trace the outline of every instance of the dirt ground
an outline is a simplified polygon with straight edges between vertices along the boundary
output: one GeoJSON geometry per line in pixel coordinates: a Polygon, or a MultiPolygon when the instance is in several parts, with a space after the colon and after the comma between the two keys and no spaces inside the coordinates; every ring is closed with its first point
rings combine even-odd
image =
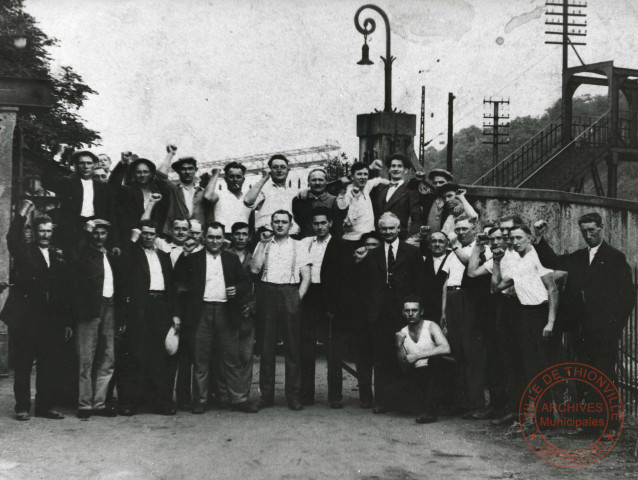
{"type": "MultiPolygon", "coordinates": [[[[549,465],[536,457],[519,434],[506,435],[506,430],[492,427],[486,422],[464,421],[459,418],[443,417],[435,424],[417,425],[413,418],[397,414],[375,415],[359,408],[355,380],[347,374],[344,387],[345,409],[331,411],[325,402],[326,382],[325,361],[319,361],[317,377],[317,404],[300,412],[289,411],[283,397],[283,364],[280,359],[278,365],[276,406],[253,415],[212,409],[203,416],[180,411],[174,418],[142,413],[133,417],[76,419],[74,410],[64,410],[68,417],[60,422],[33,417],[28,423],[13,420],[12,378],[0,378],[0,480],[63,479],[67,480],[282,479],[313,479],[410,480],[446,477],[452,479],[527,479],[554,478],[567,479],[638,478],[638,459],[633,456],[636,441],[635,428],[625,429],[617,446],[608,456],[591,466],[570,470],[549,465]]],[[[256,367],[254,379],[259,379],[256,367]]],[[[253,394],[258,395],[255,383],[253,394]]]]}

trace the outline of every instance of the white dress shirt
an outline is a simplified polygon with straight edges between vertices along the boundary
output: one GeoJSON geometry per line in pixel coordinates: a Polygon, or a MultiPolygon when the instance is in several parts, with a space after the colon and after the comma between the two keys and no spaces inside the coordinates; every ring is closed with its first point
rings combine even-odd
{"type": "Polygon", "coordinates": [[[520,261],[513,264],[513,267],[509,273],[514,283],[515,292],[521,304],[531,306],[543,304],[548,301],[548,292],[541,279],[552,271],[542,266],[535,250],[533,248],[518,260],[520,261]]]}
{"type": "Polygon", "coordinates": [[[273,238],[266,244],[264,253],[265,257],[262,269],[262,276],[261,280],[265,282],[279,284],[295,284],[300,283],[300,269],[304,266],[309,264],[308,256],[300,241],[293,240],[289,236],[284,242],[279,243],[273,238]]]}
{"type": "Polygon", "coordinates": [[[102,296],[105,298],[109,298],[113,297],[114,293],[113,273],[109,262],[106,253],[103,253],[103,260],[104,274],[103,289],[102,296]]]}
{"type": "Polygon", "coordinates": [[[601,244],[597,245],[598,246],[588,248],[589,252],[589,264],[591,265],[592,262],[599,249],[601,244]]]}
{"type": "Polygon", "coordinates": [[[206,277],[204,295],[203,300],[206,302],[226,302],[227,298],[226,287],[221,259],[221,255],[219,253],[216,257],[207,251],[206,254],[206,277]]]}
{"type": "Polygon", "coordinates": [[[401,185],[403,185],[404,181],[405,180],[401,180],[395,183],[394,185],[394,182],[391,182],[390,186],[386,194],[386,202],[388,202],[392,196],[401,185]]]}
{"type": "MultiPolygon", "coordinates": [[[[433,256],[432,258],[434,270],[434,274],[438,273],[441,266],[446,258],[445,252],[443,255],[436,257],[433,256]]],[[[454,253],[449,254],[454,256],[454,253]]]]}
{"type": "Polygon", "coordinates": [[[311,267],[311,284],[317,284],[321,283],[321,269],[323,260],[327,246],[331,238],[330,233],[322,242],[316,236],[312,237],[306,237],[300,241],[308,257],[311,267]]]}
{"type": "Polygon", "coordinates": [[[87,180],[81,179],[82,186],[83,190],[83,195],[82,206],[80,215],[83,217],[92,217],[95,215],[93,202],[94,200],[94,187],[93,180],[87,180]]]}
{"type": "Polygon", "coordinates": [[[174,267],[179,257],[183,252],[183,246],[168,242],[162,238],[158,237],[155,241],[156,248],[170,255],[171,261],[174,267]]]}
{"type": "Polygon", "coordinates": [[[249,219],[252,209],[248,207],[244,204],[244,196],[243,192],[239,197],[227,190],[217,191],[218,196],[218,200],[214,205],[214,216],[215,220],[225,225],[227,233],[229,232],[233,224],[239,222],[249,223],[249,219]]]}
{"type": "MultiPolygon", "coordinates": [[[[511,277],[511,272],[514,266],[521,258],[519,254],[515,250],[507,248],[509,249],[506,249],[500,265],[501,274],[501,278],[511,277]]],[[[491,274],[493,271],[493,259],[489,259],[484,265],[487,271],[491,274]]],[[[514,295],[515,293],[514,287],[509,287],[501,292],[504,294],[509,295],[514,295]]]]}
{"type": "MultiPolygon", "coordinates": [[[[462,282],[466,267],[458,258],[455,252],[452,252],[449,256],[442,270],[448,273],[447,287],[461,287],[462,282]]],[[[469,244],[463,247],[458,248],[470,256],[475,244],[475,240],[469,244]]]]}
{"type": "Polygon", "coordinates": [[[43,248],[39,247],[40,251],[41,251],[47,265],[47,267],[50,267],[50,253],[48,248],[43,248]]]}
{"type": "Polygon", "coordinates": [[[148,262],[150,275],[150,283],[149,290],[154,291],[165,291],[165,287],[163,274],[160,261],[158,255],[154,249],[144,249],[145,254],[148,262]]]}

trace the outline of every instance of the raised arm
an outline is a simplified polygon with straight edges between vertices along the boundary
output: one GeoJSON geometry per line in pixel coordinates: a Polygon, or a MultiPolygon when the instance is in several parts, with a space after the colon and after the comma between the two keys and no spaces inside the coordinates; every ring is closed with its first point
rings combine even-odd
{"type": "Polygon", "coordinates": [[[460,202],[463,209],[465,215],[469,218],[474,219],[478,219],[478,215],[466,198],[466,192],[463,188],[457,192],[456,197],[460,202]]]}
{"type": "Polygon", "coordinates": [[[470,255],[469,261],[467,266],[468,276],[472,278],[481,276],[486,275],[490,273],[484,265],[486,264],[480,265],[480,257],[481,253],[485,251],[485,246],[476,243],[470,255]]]}
{"type": "Polygon", "coordinates": [[[208,183],[204,192],[204,198],[212,204],[216,204],[219,200],[219,196],[217,192],[217,185],[219,178],[220,174],[220,170],[217,168],[213,168],[211,171],[211,177],[208,183]]]}
{"type": "Polygon", "coordinates": [[[168,175],[172,161],[176,154],[177,147],[170,144],[166,146],[167,154],[164,159],[157,167],[157,172],[166,175],[168,175]]]}
{"type": "Polygon", "coordinates": [[[263,187],[270,177],[270,170],[265,168],[262,172],[262,178],[257,182],[251,188],[244,196],[244,203],[247,207],[252,208],[256,206],[256,202],[263,187]]]}
{"type": "Polygon", "coordinates": [[[30,200],[24,199],[20,211],[16,213],[15,217],[10,225],[7,236],[7,243],[10,254],[15,257],[25,250],[26,246],[24,235],[24,227],[29,214],[34,207],[34,205],[30,200]]]}
{"type": "Polygon", "coordinates": [[[250,262],[249,266],[251,274],[255,275],[259,275],[261,273],[265,259],[265,247],[266,243],[260,241],[257,245],[256,249],[250,262]]]}

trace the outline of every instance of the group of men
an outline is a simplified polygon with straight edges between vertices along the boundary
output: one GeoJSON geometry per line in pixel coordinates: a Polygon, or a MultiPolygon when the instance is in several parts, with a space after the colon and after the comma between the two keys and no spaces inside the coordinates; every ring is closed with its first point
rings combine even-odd
{"type": "Polygon", "coordinates": [[[285,359],[285,398],[292,411],[315,403],[315,366],[318,341],[324,345],[328,361],[328,406],[342,409],[343,362],[354,350],[360,406],[376,413],[407,407],[417,412],[417,423],[434,422],[440,405],[469,419],[492,419],[497,424],[512,422],[527,381],[562,355],[561,336],[570,333],[576,358],[614,377],[617,342],[634,303],[632,279],[624,255],[603,241],[603,221],[598,214],[586,214],[578,221],[588,248],[557,257],[543,238],[548,226],[543,220],[534,224],[534,232],[515,214],[479,229],[479,216],[447,170],[410,173],[410,160],[402,154],[391,154],[384,162],[353,163],[349,176],[329,184],[325,169],[310,169],[307,190],[296,191],[287,184],[290,163],[284,155],[273,155],[260,180],[244,190],[246,167],[233,161],[224,167],[225,188],[218,188],[221,172],[214,168],[206,185],[199,185],[197,161],[191,157],[176,158],[176,147],[169,145],[162,164],[125,154],[109,175],[104,160],[85,150],[73,153],[74,175],[62,176],[52,163],[43,168],[42,183],[59,197],[60,205],[55,224],[50,216],[31,214],[35,206],[27,199],[16,213],[7,239],[14,262],[13,284],[0,319],[8,324],[15,375],[16,419],[30,418],[30,372],[37,361],[35,415],[56,419],[64,417],[55,407],[56,344],[75,337],[79,364],[78,417],[133,415],[146,403],[158,414],[173,415],[179,409],[203,414],[213,398],[218,406],[252,414],[275,403],[275,356],[281,340],[285,359]],[[258,400],[250,397],[255,350],[260,356],[258,400]],[[34,238],[29,245],[23,231],[29,218],[34,238]],[[169,337],[180,337],[176,354],[169,346],[169,337]],[[167,177],[171,168],[179,175],[176,182],[167,177]],[[109,401],[115,384],[117,408],[109,401]]]}

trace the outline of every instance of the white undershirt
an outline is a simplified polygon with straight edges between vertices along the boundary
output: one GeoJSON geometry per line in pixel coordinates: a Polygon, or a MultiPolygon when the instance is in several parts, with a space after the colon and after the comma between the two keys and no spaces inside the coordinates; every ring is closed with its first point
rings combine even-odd
{"type": "Polygon", "coordinates": [[[94,198],[94,187],[93,180],[87,180],[81,179],[83,190],[83,194],[82,207],[80,215],[83,217],[92,217],[95,215],[93,202],[94,198]]]}
{"type": "Polygon", "coordinates": [[[221,259],[221,255],[213,256],[208,250],[205,255],[206,259],[206,274],[204,295],[203,300],[206,302],[226,302],[227,300],[226,287],[221,259]]]}

